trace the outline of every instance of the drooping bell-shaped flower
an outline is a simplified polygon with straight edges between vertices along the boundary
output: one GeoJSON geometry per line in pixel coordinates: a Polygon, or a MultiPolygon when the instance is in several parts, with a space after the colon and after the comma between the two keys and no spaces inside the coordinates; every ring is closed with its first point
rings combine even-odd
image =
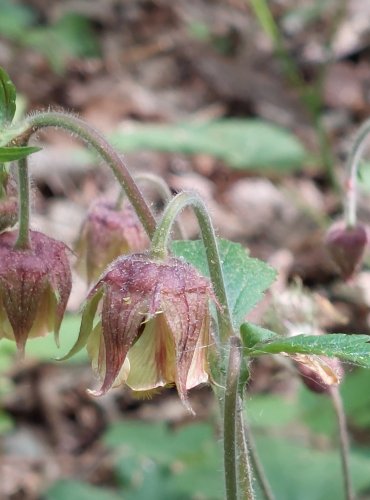
{"type": "Polygon", "coordinates": [[[143,251],[147,249],[149,245],[149,240],[134,210],[130,204],[124,202],[123,206],[119,208],[112,202],[105,200],[98,200],[89,210],[81,230],[81,234],[76,246],[76,251],[78,259],[77,264],[77,269],[82,275],[86,275],[89,283],[97,280],[108,265],[115,259],[121,255],[143,251]]]}
{"type": "Polygon", "coordinates": [[[348,279],[357,271],[361,264],[368,241],[368,236],[367,231],[364,225],[358,224],[354,227],[347,227],[344,221],[339,221],[341,222],[334,223],[328,231],[326,237],[326,246],[333,261],[344,279],[348,279]]]}
{"type": "Polygon", "coordinates": [[[68,248],[62,243],[36,231],[30,231],[30,249],[19,249],[14,246],[18,236],[16,231],[9,231],[0,234],[0,338],[7,338],[15,341],[20,352],[24,351],[25,344],[28,338],[42,336],[53,330],[57,338],[71,289],[71,273],[67,255],[68,248]]]}
{"type": "Polygon", "coordinates": [[[190,265],[179,259],[171,258],[164,261],[153,261],[143,254],[137,254],[119,258],[114,261],[89,294],[83,314],[79,338],[68,356],[78,352],[86,343],[94,367],[103,381],[100,390],[91,392],[97,396],[105,394],[110,388],[125,384],[135,391],[147,392],[159,387],[176,384],[179,396],[189,409],[186,391],[208,380],[207,347],[210,343],[210,324],[209,301],[214,296],[209,280],[203,277],[190,265]],[[101,319],[94,328],[94,319],[100,301],[102,302],[101,311],[101,319]]]}

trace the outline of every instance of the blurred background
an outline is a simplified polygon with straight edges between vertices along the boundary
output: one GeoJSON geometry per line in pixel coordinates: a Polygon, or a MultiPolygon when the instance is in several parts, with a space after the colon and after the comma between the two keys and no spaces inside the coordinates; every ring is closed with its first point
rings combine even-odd
{"type": "MultiPolygon", "coordinates": [[[[247,246],[252,256],[266,260],[279,271],[277,283],[248,318],[282,332],[307,333],[314,331],[369,333],[370,283],[369,262],[350,284],[342,283],[323,248],[323,236],[330,223],[341,215],[340,187],[345,179],[344,165],[354,132],[370,112],[370,2],[363,0],[82,0],[0,0],[0,61],[18,88],[17,118],[38,109],[64,109],[83,118],[100,130],[125,157],[132,173],[154,172],[167,181],[173,192],[195,188],[206,200],[219,235],[247,246]]],[[[67,317],[62,328],[60,352],[50,337],[29,342],[25,362],[16,361],[13,344],[0,341],[0,499],[109,499],[214,500],[223,499],[223,479],[216,404],[208,387],[191,391],[196,417],[190,417],[171,389],[148,400],[138,400],[122,388],[96,400],[86,395],[86,388],[97,386],[85,352],[64,363],[52,361],[73,343],[79,328],[79,309],[88,288],[76,274],[67,317]]],[[[278,500],[331,500],[343,498],[336,422],[330,398],[307,390],[292,367],[278,358],[268,357],[255,363],[246,401],[259,452],[278,500]]],[[[33,207],[32,226],[73,246],[89,204],[99,196],[115,197],[119,190],[109,170],[71,138],[54,130],[37,135],[44,149],[32,157],[33,207]]],[[[348,420],[352,448],[351,467],[358,498],[370,499],[370,372],[348,365],[341,389],[348,420]]],[[[359,213],[365,224],[369,219],[370,170],[364,161],[360,171],[361,195],[359,213]]],[[[195,218],[186,211],[181,218],[189,239],[198,237],[195,218]]],[[[155,204],[157,195],[145,187],[149,199],[155,204]]]]}

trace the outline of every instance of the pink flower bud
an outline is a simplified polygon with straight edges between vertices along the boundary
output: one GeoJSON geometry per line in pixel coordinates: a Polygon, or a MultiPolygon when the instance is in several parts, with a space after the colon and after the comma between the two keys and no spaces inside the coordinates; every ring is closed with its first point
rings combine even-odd
{"type": "Polygon", "coordinates": [[[121,208],[117,209],[114,204],[108,201],[100,200],[93,205],[90,209],[81,231],[81,235],[76,246],[76,251],[78,258],[77,268],[83,275],[87,275],[88,282],[90,283],[98,279],[108,264],[121,255],[142,251],[148,248],[149,244],[148,238],[132,206],[127,203],[121,208]]]}
{"type": "Polygon", "coordinates": [[[68,356],[78,352],[87,342],[87,349],[93,361],[93,366],[99,374],[103,381],[101,389],[92,393],[97,396],[105,394],[109,389],[125,383],[134,391],[147,392],[159,387],[176,384],[179,395],[186,406],[190,409],[187,397],[187,390],[208,380],[207,346],[210,342],[210,323],[209,300],[214,298],[209,280],[203,277],[190,265],[178,259],[171,258],[163,262],[153,261],[143,254],[130,255],[115,260],[89,294],[83,314],[79,338],[68,356]],[[102,301],[101,322],[93,329],[94,318],[100,301],[102,301]]]}
{"type": "Polygon", "coordinates": [[[341,382],[344,374],[344,371],[340,362],[337,358],[330,358],[323,356],[296,355],[291,357],[296,361],[296,366],[299,374],[303,382],[312,392],[321,393],[327,392],[330,386],[337,385],[341,382]]]}
{"type": "Polygon", "coordinates": [[[357,270],[361,264],[368,240],[367,232],[365,226],[359,224],[352,228],[346,226],[342,220],[341,222],[335,223],[329,230],[326,237],[326,245],[333,261],[344,279],[349,279],[357,270]]]}
{"type": "Polygon", "coordinates": [[[71,273],[66,252],[67,248],[64,244],[36,231],[30,231],[30,249],[21,249],[13,248],[18,237],[17,232],[5,232],[0,235],[0,336],[15,340],[19,350],[23,352],[27,338],[45,335],[48,331],[53,331],[57,337],[65,310],[71,289],[71,273]]]}

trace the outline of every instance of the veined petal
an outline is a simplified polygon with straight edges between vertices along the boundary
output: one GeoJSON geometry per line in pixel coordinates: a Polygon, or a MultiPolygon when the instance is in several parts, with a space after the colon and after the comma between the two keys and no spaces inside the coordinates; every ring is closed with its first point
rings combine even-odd
{"type": "Polygon", "coordinates": [[[13,263],[13,267],[3,274],[0,274],[0,292],[4,308],[14,333],[14,337],[19,351],[23,354],[26,341],[35,320],[40,302],[47,287],[47,276],[41,264],[36,260],[32,258],[24,258],[13,263]]]}
{"type": "Polygon", "coordinates": [[[96,395],[101,395],[106,393],[112,386],[118,375],[125,360],[130,347],[138,336],[140,327],[147,313],[148,307],[146,300],[140,296],[123,296],[121,288],[112,285],[107,287],[104,294],[102,314],[102,326],[106,357],[106,370],[103,384],[100,390],[96,392],[96,395]]]}
{"type": "MultiPolygon", "coordinates": [[[[106,368],[106,356],[104,342],[102,335],[102,327],[100,321],[93,330],[87,342],[87,348],[88,354],[92,362],[92,366],[93,370],[101,380],[105,380],[106,368]]],[[[120,386],[126,382],[130,369],[130,361],[126,358],[117,376],[112,385],[113,388],[120,386]]],[[[93,395],[97,395],[96,391],[89,390],[89,393],[93,395]]]]}
{"type": "Polygon", "coordinates": [[[210,318],[207,314],[203,322],[200,335],[195,348],[194,353],[188,373],[186,383],[186,389],[188,390],[200,384],[208,382],[208,378],[209,367],[207,357],[207,352],[209,348],[210,339],[209,328],[210,318]]]}
{"type": "Polygon", "coordinates": [[[177,289],[168,291],[162,291],[162,306],[166,319],[174,337],[176,345],[176,364],[177,368],[176,383],[179,394],[184,403],[188,406],[187,399],[188,375],[197,349],[198,341],[200,338],[204,321],[209,326],[209,320],[205,317],[209,315],[208,305],[209,299],[209,285],[208,281],[202,279],[185,267],[178,267],[175,271],[176,278],[173,282],[177,289]]]}
{"type": "Polygon", "coordinates": [[[130,372],[126,383],[132,389],[136,391],[147,391],[159,387],[165,386],[174,382],[176,377],[176,360],[175,343],[171,332],[169,329],[163,314],[159,314],[147,322],[143,332],[139,338],[129,351],[128,357],[130,361],[130,372]]]}

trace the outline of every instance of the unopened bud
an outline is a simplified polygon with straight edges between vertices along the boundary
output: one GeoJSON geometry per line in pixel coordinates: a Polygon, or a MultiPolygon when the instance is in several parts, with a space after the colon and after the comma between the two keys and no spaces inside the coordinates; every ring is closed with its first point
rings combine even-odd
{"type": "Polygon", "coordinates": [[[327,392],[330,386],[339,385],[344,375],[344,371],[340,362],[337,358],[330,358],[322,356],[297,355],[292,357],[295,361],[298,372],[303,382],[307,388],[316,393],[323,393],[327,392]]]}
{"type": "Polygon", "coordinates": [[[98,200],[89,210],[86,219],[83,224],[80,237],[76,246],[76,251],[78,259],[76,268],[83,275],[87,275],[87,279],[89,283],[97,280],[105,269],[113,260],[122,255],[145,250],[148,248],[149,244],[148,238],[132,206],[127,203],[121,208],[117,209],[114,203],[104,200],[98,200]]]}
{"type": "Polygon", "coordinates": [[[342,220],[341,222],[335,223],[329,230],[326,237],[326,245],[332,259],[344,279],[348,279],[357,271],[361,264],[368,240],[367,230],[364,225],[358,224],[354,227],[347,227],[345,223],[342,220]]]}

